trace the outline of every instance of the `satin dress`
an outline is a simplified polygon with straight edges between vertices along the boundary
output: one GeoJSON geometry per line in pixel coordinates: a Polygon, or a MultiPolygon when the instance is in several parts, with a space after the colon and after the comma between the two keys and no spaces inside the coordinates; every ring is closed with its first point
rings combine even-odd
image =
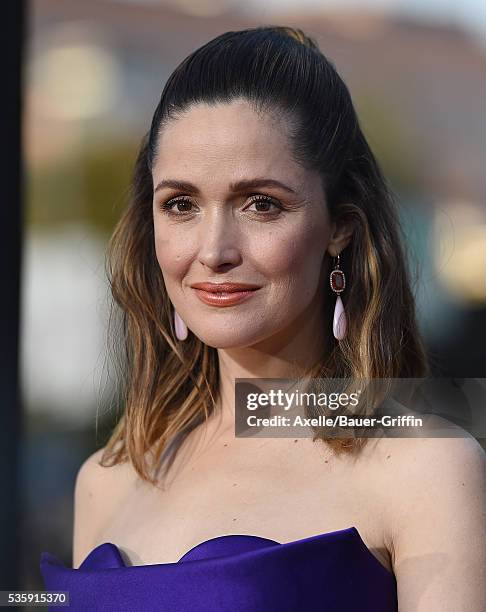
{"type": "Polygon", "coordinates": [[[41,552],[40,569],[47,591],[69,591],[70,607],[50,606],[49,610],[121,612],[183,612],[397,612],[397,586],[394,574],[384,567],[366,546],[355,526],[286,543],[252,535],[222,535],[197,544],[176,562],[134,566],[126,565],[117,546],[110,542],[101,543],[91,551],[77,569],[67,567],[50,552],[41,552]]]}

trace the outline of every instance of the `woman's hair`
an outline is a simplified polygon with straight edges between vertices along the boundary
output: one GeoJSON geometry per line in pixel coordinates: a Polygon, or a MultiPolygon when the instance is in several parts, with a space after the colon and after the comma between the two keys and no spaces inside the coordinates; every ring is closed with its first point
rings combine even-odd
{"type": "MultiPolygon", "coordinates": [[[[106,445],[101,464],[107,466],[130,460],[142,479],[155,483],[149,472],[148,455],[159,467],[170,456],[170,464],[186,435],[214,411],[218,395],[219,371],[217,351],[190,333],[185,342],[175,340],[171,306],[155,253],[152,205],[153,193],[152,168],[159,144],[159,136],[165,125],[197,103],[216,104],[244,98],[256,112],[285,118],[294,159],[304,167],[320,173],[331,219],[347,218],[353,221],[354,233],[340,260],[348,282],[342,297],[347,315],[347,336],[338,343],[330,334],[330,347],[324,362],[317,362],[308,375],[337,378],[421,378],[428,372],[425,352],[416,321],[415,308],[394,198],[364,137],[348,89],[331,62],[324,56],[313,39],[297,28],[269,26],[224,33],[190,54],[169,77],[136,161],[129,202],[111,236],[107,256],[107,272],[113,298],[109,330],[115,344],[122,414],[106,445]]],[[[323,438],[336,452],[363,447],[365,438],[343,439],[323,438]]],[[[334,295],[329,287],[329,304],[334,295]]]]}

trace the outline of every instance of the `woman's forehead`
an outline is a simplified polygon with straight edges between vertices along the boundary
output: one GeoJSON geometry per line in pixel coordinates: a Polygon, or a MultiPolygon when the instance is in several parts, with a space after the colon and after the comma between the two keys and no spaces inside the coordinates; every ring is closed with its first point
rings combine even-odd
{"type": "Polygon", "coordinates": [[[277,146],[281,149],[289,147],[288,136],[285,121],[257,114],[245,101],[213,105],[198,104],[185,111],[181,117],[169,120],[160,133],[158,141],[159,148],[165,146],[180,149],[199,147],[206,149],[230,150],[236,147],[250,151],[266,149],[272,146],[277,146]]]}
{"type": "Polygon", "coordinates": [[[198,105],[185,112],[183,116],[168,123],[160,134],[154,166],[154,182],[158,182],[169,176],[173,178],[178,174],[183,173],[188,181],[188,174],[203,181],[224,175],[229,182],[265,176],[290,183],[293,188],[298,188],[309,179],[308,173],[294,160],[284,125],[273,118],[265,119],[254,112],[248,104],[239,102],[230,104],[208,105],[198,105]]]}

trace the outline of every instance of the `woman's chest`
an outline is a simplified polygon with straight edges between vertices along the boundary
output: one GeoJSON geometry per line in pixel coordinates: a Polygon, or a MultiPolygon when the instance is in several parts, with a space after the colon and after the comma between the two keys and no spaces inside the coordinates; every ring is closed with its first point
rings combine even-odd
{"type": "Polygon", "coordinates": [[[221,535],[234,534],[255,535],[283,543],[355,526],[366,544],[382,564],[391,569],[391,562],[384,543],[386,538],[379,502],[369,485],[370,477],[365,482],[357,469],[351,470],[345,462],[339,462],[319,451],[311,441],[301,439],[296,443],[292,440],[273,442],[259,446],[248,444],[233,448],[228,452],[205,454],[195,462],[179,463],[163,482],[163,489],[137,480],[126,494],[122,504],[111,512],[110,520],[100,530],[97,543],[109,541],[117,544],[128,565],[139,565],[176,562],[189,550],[198,544],[221,535]]]}

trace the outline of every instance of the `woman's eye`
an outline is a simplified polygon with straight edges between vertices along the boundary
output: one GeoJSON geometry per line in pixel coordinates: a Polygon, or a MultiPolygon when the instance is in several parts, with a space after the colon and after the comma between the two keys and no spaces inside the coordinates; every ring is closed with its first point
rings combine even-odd
{"type": "Polygon", "coordinates": [[[176,212],[174,214],[190,212],[190,206],[192,206],[192,202],[186,198],[176,198],[178,199],[173,199],[163,203],[161,207],[164,211],[173,212],[174,207],[176,207],[176,212]]]}
{"type": "Polygon", "coordinates": [[[256,209],[256,212],[260,212],[265,213],[273,212],[271,209],[272,206],[277,209],[282,210],[282,206],[271,198],[264,196],[255,196],[251,198],[252,206],[255,205],[256,209]]]}

